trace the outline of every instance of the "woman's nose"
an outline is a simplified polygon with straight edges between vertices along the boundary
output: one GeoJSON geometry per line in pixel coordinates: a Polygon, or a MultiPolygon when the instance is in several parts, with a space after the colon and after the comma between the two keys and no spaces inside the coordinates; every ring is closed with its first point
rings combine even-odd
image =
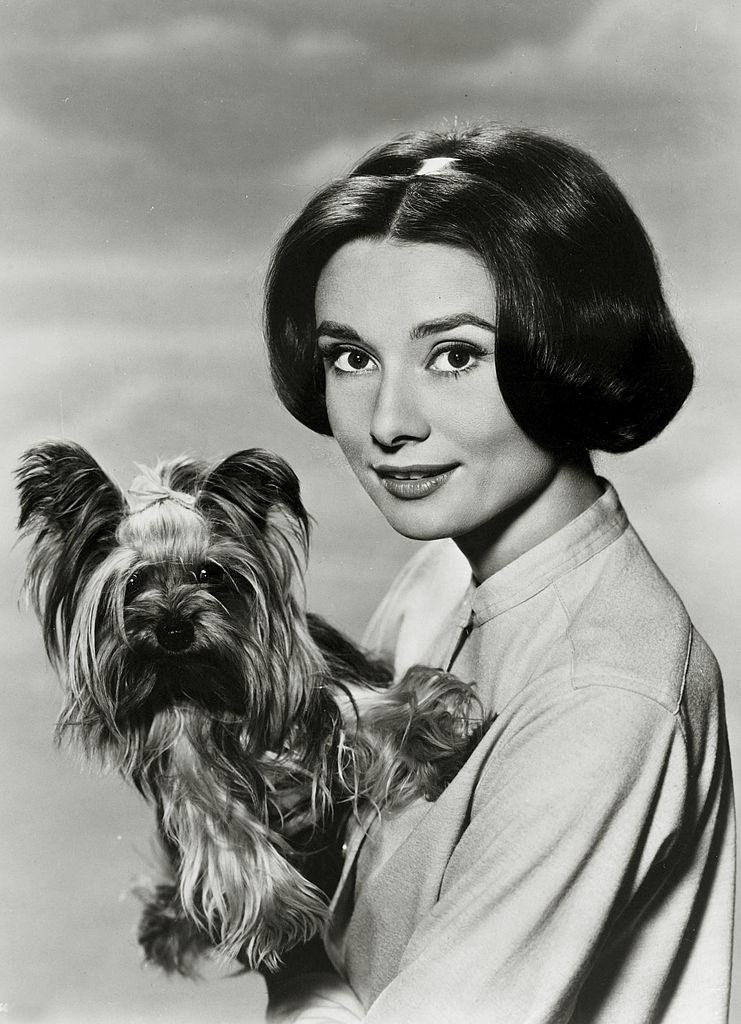
{"type": "Polygon", "coordinates": [[[377,391],[370,428],[372,438],[381,446],[386,448],[393,447],[410,440],[422,440],[429,435],[429,423],[413,386],[406,376],[384,374],[377,391]]]}

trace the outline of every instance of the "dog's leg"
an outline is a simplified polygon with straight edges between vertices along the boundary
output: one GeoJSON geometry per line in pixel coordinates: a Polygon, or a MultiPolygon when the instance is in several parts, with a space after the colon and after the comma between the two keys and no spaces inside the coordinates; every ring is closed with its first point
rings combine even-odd
{"type": "MultiPolygon", "coordinates": [[[[413,666],[394,686],[400,697],[408,700],[412,709],[410,726],[399,736],[400,756],[411,759],[420,789],[426,799],[436,799],[460,770],[492,721],[492,716],[487,716],[472,686],[449,673],[420,666],[413,666]]],[[[388,726],[399,735],[399,724],[392,719],[388,726]]]]}
{"type": "Polygon", "coordinates": [[[144,904],[138,928],[138,940],[144,951],[145,963],[157,965],[169,974],[178,973],[187,977],[197,977],[196,962],[213,944],[208,934],[184,909],[180,895],[178,883],[180,859],[176,845],[165,834],[162,824],[162,805],[158,807],[157,825],[164,880],[156,884],[138,886],[135,892],[144,904]]]}
{"type": "MultiPolygon", "coordinates": [[[[264,963],[269,969],[278,965],[282,953],[297,943],[307,940],[320,929],[326,915],[326,904],[320,891],[283,855],[291,850],[281,836],[264,824],[216,778],[192,773],[186,780],[183,772],[178,779],[177,795],[168,802],[164,828],[171,848],[176,850],[177,889],[184,913],[209,940],[217,956],[227,962],[238,957],[252,968],[264,963]]],[[[173,930],[179,924],[173,918],[173,930]]]]}
{"type": "Polygon", "coordinates": [[[461,768],[491,719],[486,717],[472,686],[441,670],[418,666],[409,669],[402,678],[394,682],[388,666],[364,653],[343,635],[319,617],[309,614],[308,621],[312,637],[318,645],[329,669],[332,696],[341,712],[345,727],[346,743],[339,756],[339,779],[341,787],[352,797],[369,799],[378,805],[402,805],[419,796],[434,800],[461,768]]]}
{"type": "Polygon", "coordinates": [[[237,959],[253,970],[262,964],[270,970],[277,968],[282,954],[293,946],[309,940],[322,926],[326,913],[326,903],[321,892],[279,852],[266,829],[237,809],[229,820],[208,818],[192,806],[170,815],[169,829],[178,829],[171,839],[163,833],[162,843],[172,870],[173,880],[135,890],[144,903],[137,939],[143,948],[146,962],[158,965],[167,972],[195,977],[197,959],[211,949],[224,963],[237,959]]]}
{"type": "Polygon", "coordinates": [[[472,687],[449,673],[416,665],[407,671],[403,677],[384,690],[354,686],[347,687],[348,702],[352,702],[357,724],[348,721],[349,744],[356,749],[357,773],[361,780],[360,796],[380,805],[400,806],[420,796],[430,800],[435,800],[462,767],[491,720],[487,718],[472,687]]]}

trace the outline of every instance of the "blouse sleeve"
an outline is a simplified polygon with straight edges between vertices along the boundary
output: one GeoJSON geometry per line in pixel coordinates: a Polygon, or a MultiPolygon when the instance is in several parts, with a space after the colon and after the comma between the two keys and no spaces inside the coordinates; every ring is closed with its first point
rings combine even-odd
{"type": "Polygon", "coordinates": [[[589,685],[552,698],[536,715],[509,730],[494,748],[476,788],[470,820],[449,860],[438,902],[418,925],[406,949],[398,975],[371,1006],[365,1019],[369,1023],[485,1021],[495,1024],[555,1024],[571,1020],[574,1004],[601,944],[649,873],[669,855],[681,826],[687,779],[687,754],[678,718],[670,710],[642,695],[613,686],[589,685]]]}

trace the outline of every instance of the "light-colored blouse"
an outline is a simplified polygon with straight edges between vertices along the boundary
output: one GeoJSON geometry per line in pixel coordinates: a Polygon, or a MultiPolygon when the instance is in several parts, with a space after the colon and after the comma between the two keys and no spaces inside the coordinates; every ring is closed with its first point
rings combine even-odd
{"type": "Polygon", "coordinates": [[[725,1024],[728,1015],[735,864],[735,829],[731,773],[719,668],[676,595],[633,531],[613,489],[608,484],[602,498],[564,528],[474,589],[466,567],[449,541],[427,544],[402,571],[371,624],[367,640],[402,669],[415,662],[445,667],[457,647],[454,672],[477,685],[479,696],[497,717],[463,769],[434,804],[420,800],[351,834],[326,944],[332,960],[367,1008],[367,1024],[477,1024],[725,1024]]]}

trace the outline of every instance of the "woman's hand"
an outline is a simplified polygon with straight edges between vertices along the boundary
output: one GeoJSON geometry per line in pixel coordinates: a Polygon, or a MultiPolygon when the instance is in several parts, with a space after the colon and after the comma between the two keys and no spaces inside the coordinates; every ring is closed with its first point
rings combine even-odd
{"type": "Polygon", "coordinates": [[[272,987],[266,1017],[268,1024],[355,1024],[363,1019],[365,1011],[350,987],[336,975],[329,973],[312,973],[299,975],[282,984],[272,987]]]}

